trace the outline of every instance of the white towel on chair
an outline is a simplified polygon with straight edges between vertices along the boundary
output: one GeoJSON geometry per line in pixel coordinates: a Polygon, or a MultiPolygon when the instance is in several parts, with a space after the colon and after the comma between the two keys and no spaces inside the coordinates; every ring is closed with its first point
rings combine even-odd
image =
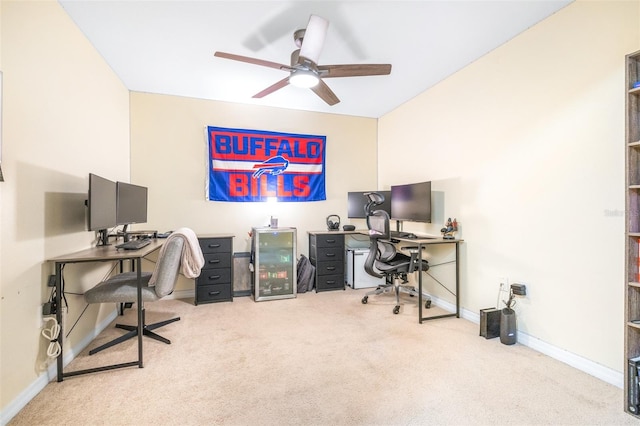
{"type": "MultiPolygon", "coordinates": [[[[204,265],[204,258],[196,234],[189,228],[180,228],[170,234],[162,248],[158,257],[161,257],[168,242],[173,238],[185,238],[185,243],[182,252],[181,267],[181,271],[184,276],[188,278],[195,278],[200,275],[201,269],[204,265]]],[[[150,286],[154,285],[156,272],[154,271],[149,283],[150,286]]]]}

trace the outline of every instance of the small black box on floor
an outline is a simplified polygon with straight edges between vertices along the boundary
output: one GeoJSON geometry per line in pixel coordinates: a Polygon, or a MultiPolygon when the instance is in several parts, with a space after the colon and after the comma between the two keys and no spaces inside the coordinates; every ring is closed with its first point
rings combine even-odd
{"type": "Polygon", "coordinates": [[[480,336],[484,337],[487,339],[495,338],[500,336],[500,324],[501,314],[499,309],[493,308],[480,309],[480,336]]]}

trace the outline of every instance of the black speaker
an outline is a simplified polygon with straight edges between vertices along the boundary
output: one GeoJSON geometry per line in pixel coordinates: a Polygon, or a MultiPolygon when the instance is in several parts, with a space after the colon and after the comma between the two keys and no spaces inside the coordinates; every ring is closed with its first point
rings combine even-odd
{"type": "Polygon", "coordinates": [[[501,314],[500,309],[492,308],[480,309],[480,336],[484,337],[487,339],[495,338],[500,336],[500,324],[501,314]]]}

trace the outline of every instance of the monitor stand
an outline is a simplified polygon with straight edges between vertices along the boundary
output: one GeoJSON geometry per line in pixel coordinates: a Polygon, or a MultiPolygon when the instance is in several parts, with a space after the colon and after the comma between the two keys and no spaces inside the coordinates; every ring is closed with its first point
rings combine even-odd
{"type": "Polygon", "coordinates": [[[98,233],[98,240],[96,246],[109,246],[110,244],[108,240],[108,229],[102,229],[97,231],[98,233]]]}

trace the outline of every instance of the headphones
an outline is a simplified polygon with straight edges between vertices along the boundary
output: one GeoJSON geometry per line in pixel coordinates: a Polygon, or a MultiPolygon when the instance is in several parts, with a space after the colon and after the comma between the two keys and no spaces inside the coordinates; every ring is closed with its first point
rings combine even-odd
{"type": "Polygon", "coordinates": [[[326,222],[328,230],[331,231],[335,230],[339,230],[340,224],[340,217],[337,215],[330,215],[326,218],[326,222]]]}

